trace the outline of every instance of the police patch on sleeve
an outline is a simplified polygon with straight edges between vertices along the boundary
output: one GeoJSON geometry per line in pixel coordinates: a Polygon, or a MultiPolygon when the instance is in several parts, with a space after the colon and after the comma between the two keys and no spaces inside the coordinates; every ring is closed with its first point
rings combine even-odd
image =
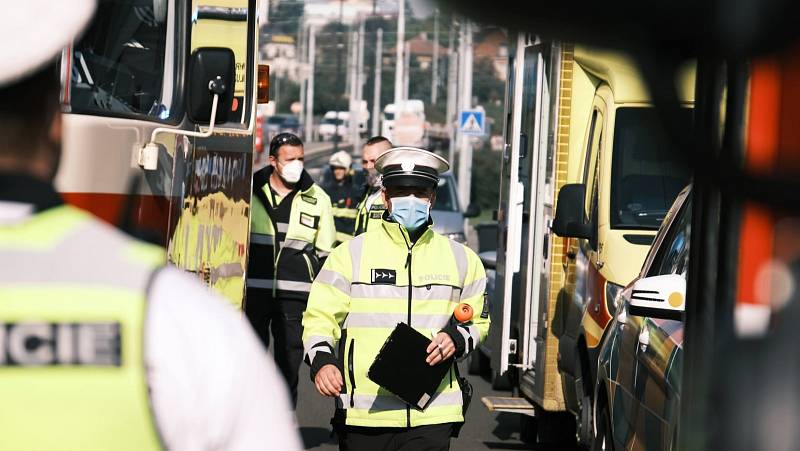
{"type": "Polygon", "coordinates": [[[371,269],[371,283],[376,284],[388,284],[392,285],[396,284],[397,280],[396,271],[388,269],[371,269]]]}
{"type": "Polygon", "coordinates": [[[316,229],[318,226],[319,218],[318,216],[314,216],[301,212],[300,215],[300,223],[307,227],[316,229]]]}
{"type": "Polygon", "coordinates": [[[121,345],[120,324],[115,322],[66,323],[19,322],[17,323],[0,323],[0,366],[121,366],[121,345]]]}

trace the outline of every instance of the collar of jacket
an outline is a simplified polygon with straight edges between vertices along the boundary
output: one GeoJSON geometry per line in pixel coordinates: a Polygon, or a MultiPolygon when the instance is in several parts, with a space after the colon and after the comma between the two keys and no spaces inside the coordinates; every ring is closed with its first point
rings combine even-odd
{"type": "Polygon", "coordinates": [[[432,218],[429,216],[427,223],[418,230],[419,235],[415,242],[412,239],[407,229],[395,221],[390,215],[388,210],[383,212],[382,225],[384,230],[389,236],[393,242],[407,246],[412,243],[417,244],[423,244],[429,241],[433,238],[434,232],[432,228],[433,224],[432,218]]]}
{"type": "Polygon", "coordinates": [[[14,202],[19,203],[30,204],[34,206],[36,212],[40,212],[58,206],[63,205],[63,200],[50,183],[45,182],[26,174],[17,172],[2,172],[0,175],[0,201],[14,202]]]}
{"type": "MultiPolygon", "coordinates": [[[[268,184],[271,175],[274,169],[270,164],[253,174],[254,187],[262,188],[268,184]]],[[[314,186],[314,181],[304,168],[299,181],[295,185],[295,189],[296,189],[303,193],[308,192],[314,186]]]]}

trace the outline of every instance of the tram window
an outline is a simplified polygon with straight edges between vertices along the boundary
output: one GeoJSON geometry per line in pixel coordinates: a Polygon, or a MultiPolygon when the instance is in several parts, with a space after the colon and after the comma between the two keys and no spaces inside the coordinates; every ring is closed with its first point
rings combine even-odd
{"type": "Polygon", "coordinates": [[[117,116],[145,116],[156,119],[169,119],[170,115],[172,77],[165,84],[165,58],[167,43],[167,2],[159,1],[145,2],[134,0],[100,0],[93,22],[80,41],[74,45],[71,66],[69,100],[72,112],[117,116]]]}
{"type": "MultiPolygon", "coordinates": [[[[611,227],[621,229],[657,229],[680,191],[688,184],[690,175],[689,167],[681,163],[679,151],[673,147],[661,125],[655,108],[641,107],[624,107],[617,110],[613,146],[610,215],[611,227]]],[[[684,114],[691,115],[693,110],[685,107],[684,114]]]]}

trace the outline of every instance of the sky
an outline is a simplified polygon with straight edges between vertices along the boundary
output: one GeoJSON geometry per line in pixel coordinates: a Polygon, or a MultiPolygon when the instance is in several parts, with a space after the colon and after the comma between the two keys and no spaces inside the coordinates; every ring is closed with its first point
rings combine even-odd
{"type": "MultiPolygon", "coordinates": [[[[307,15],[319,16],[326,18],[331,18],[338,17],[340,4],[338,0],[307,0],[305,9],[307,15]]],[[[343,16],[345,22],[349,22],[359,14],[371,14],[373,4],[373,0],[344,0],[343,7],[343,16]]],[[[432,14],[433,10],[433,0],[409,0],[411,11],[407,9],[406,14],[412,14],[419,18],[432,14]]],[[[389,14],[396,15],[398,2],[395,0],[377,0],[377,13],[389,14]]]]}

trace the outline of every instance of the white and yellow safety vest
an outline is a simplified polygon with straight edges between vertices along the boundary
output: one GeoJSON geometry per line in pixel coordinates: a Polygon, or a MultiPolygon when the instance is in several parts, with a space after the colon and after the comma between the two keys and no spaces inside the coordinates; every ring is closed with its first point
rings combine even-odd
{"type": "Polygon", "coordinates": [[[62,205],[46,209],[19,222],[0,224],[0,345],[0,448],[19,450],[153,450],[162,448],[150,406],[143,351],[147,288],[155,269],[166,261],[162,249],[136,242],[74,207],[62,205]]]}
{"type": "Polygon", "coordinates": [[[473,351],[487,335],[490,320],[484,298],[486,283],[485,271],[477,255],[467,247],[438,234],[428,227],[415,243],[411,241],[405,228],[389,220],[382,220],[378,228],[373,228],[336,248],[329,257],[313,284],[303,320],[305,357],[314,374],[326,364],[336,364],[343,372],[345,386],[337,401],[337,408],[343,410],[346,425],[376,427],[410,427],[463,421],[461,391],[452,368],[442,381],[435,396],[425,411],[418,411],[367,378],[367,372],[388,336],[399,322],[407,323],[427,337],[444,330],[452,337],[464,354],[473,351]],[[470,304],[476,313],[470,322],[456,325],[450,320],[454,309],[461,302],[470,304]]]}
{"type": "Polygon", "coordinates": [[[311,283],[321,267],[321,261],[328,256],[335,242],[335,231],[330,198],[304,171],[295,191],[282,199],[273,196],[268,181],[273,169],[269,166],[254,174],[254,186],[251,216],[250,251],[247,276],[247,299],[293,299],[305,301],[311,288],[311,283]],[[269,214],[269,209],[283,209],[284,217],[269,214]]]}

